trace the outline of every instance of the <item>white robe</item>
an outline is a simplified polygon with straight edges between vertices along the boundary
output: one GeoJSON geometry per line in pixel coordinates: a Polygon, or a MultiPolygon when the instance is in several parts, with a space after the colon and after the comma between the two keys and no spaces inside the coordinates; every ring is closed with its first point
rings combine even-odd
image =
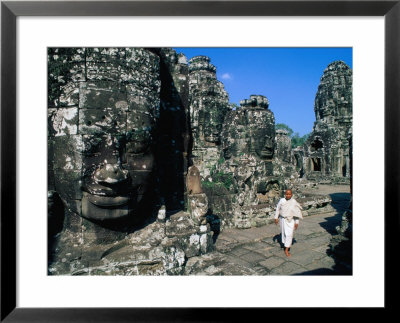
{"type": "Polygon", "coordinates": [[[282,242],[285,247],[290,247],[292,244],[294,229],[294,225],[299,223],[299,219],[303,218],[301,210],[303,209],[296,200],[292,198],[289,200],[282,198],[278,203],[275,214],[275,219],[280,218],[281,232],[281,236],[282,242]]]}

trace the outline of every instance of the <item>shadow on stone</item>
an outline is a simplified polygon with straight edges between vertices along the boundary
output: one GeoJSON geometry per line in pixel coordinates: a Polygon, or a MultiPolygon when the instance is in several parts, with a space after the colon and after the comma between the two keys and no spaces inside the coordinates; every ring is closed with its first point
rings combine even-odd
{"type": "Polygon", "coordinates": [[[334,193],[330,195],[332,199],[332,206],[336,209],[337,213],[335,216],[325,218],[326,222],[320,223],[320,226],[324,228],[329,233],[332,235],[329,247],[326,252],[327,256],[331,257],[336,262],[332,269],[328,269],[324,268],[315,270],[308,271],[298,274],[301,275],[352,275],[352,238],[351,227],[343,229],[342,228],[347,221],[348,214],[351,214],[351,193],[334,193]]]}
{"type": "Polygon", "coordinates": [[[333,237],[330,244],[330,249],[327,250],[327,254],[335,260],[335,265],[334,270],[340,274],[347,275],[352,275],[352,238],[339,234],[333,237]]]}
{"type": "Polygon", "coordinates": [[[213,244],[215,244],[221,231],[221,221],[220,217],[214,214],[207,214],[207,223],[211,224],[210,225],[210,228],[213,233],[213,238],[212,236],[213,242],[213,244]]]}
{"type": "Polygon", "coordinates": [[[340,222],[341,216],[338,212],[336,215],[324,218],[325,222],[321,222],[319,225],[329,233],[333,235],[337,234],[336,227],[336,226],[340,225],[340,222]]]}
{"type": "Polygon", "coordinates": [[[298,275],[334,275],[338,274],[333,270],[328,268],[322,268],[318,269],[304,272],[302,273],[294,274],[295,276],[298,275]]]}
{"type": "Polygon", "coordinates": [[[350,203],[351,195],[350,193],[342,192],[338,193],[334,193],[330,194],[330,196],[332,200],[331,204],[332,206],[337,212],[341,214],[348,209],[349,203],[350,203]]]}
{"type": "Polygon", "coordinates": [[[188,165],[188,152],[191,148],[191,134],[189,117],[188,112],[188,87],[178,83],[182,81],[172,75],[178,71],[173,70],[178,67],[182,69],[179,73],[188,74],[187,67],[179,64],[176,66],[173,61],[174,56],[166,49],[161,49],[157,52],[160,57],[160,77],[161,81],[160,98],[160,115],[156,135],[156,148],[157,172],[159,188],[159,192],[165,202],[167,211],[177,211],[184,210],[185,191],[184,180],[188,165]]]}
{"type": "Polygon", "coordinates": [[[57,237],[63,228],[64,216],[64,207],[62,202],[59,196],[56,192],[50,192],[48,198],[48,264],[51,264],[54,260],[54,255],[55,249],[57,242],[57,237]]]}
{"type": "Polygon", "coordinates": [[[281,240],[281,234],[278,234],[273,237],[273,242],[277,242],[279,243],[281,248],[284,248],[284,245],[281,240]]]}

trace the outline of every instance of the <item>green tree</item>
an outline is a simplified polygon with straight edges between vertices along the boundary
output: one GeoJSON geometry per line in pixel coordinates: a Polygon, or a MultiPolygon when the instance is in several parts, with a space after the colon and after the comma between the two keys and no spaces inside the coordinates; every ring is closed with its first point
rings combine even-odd
{"type": "Polygon", "coordinates": [[[292,148],[295,148],[299,146],[302,146],[305,142],[309,136],[311,134],[307,134],[305,135],[300,137],[299,133],[297,131],[291,138],[292,148]]]}
{"type": "Polygon", "coordinates": [[[294,133],[294,131],[287,125],[283,123],[277,123],[275,126],[275,130],[282,129],[287,131],[288,132],[288,136],[291,138],[292,148],[295,148],[303,145],[309,136],[311,134],[307,134],[303,136],[300,136],[298,132],[294,133]]]}
{"type": "Polygon", "coordinates": [[[291,137],[292,137],[293,131],[289,126],[283,123],[277,123],[275,126],[275,130],[282,129],[288,131],[288,136],[291,137]]]}

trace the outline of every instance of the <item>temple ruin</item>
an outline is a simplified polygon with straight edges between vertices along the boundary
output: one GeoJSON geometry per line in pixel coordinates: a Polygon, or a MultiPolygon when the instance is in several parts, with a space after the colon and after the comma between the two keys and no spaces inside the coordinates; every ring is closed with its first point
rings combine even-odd
{"type": "Polygon", "coordinates": [[[266,96],[258,94],[242,100],[239,108],[233,110],[223,84],[217,79],[216,68],[207,56],[196,56],[188,61],[185,55],[168,48],[49,48],[48,53],[48,206],[49,215],[48,238],[49,242],[48,271],[49,275],[184,275],[188,259],[209,253],[219,232],[227,227],[246,228],[265,225],[272,222],[276,204],[285,189],[292,188],[303,207],[305,216],[331,210],[329,196],[314,195],[312,191],[323,181],[346,183],[350,178],[352,110],[352,71],[344,62],[331,63],[324,72],[316,95],[314,108],[316,119],[312,133],[303,147],[291,148],[291,139],[285,130],[275,130],[275,118],[266,96]]]}
{"type": "Polygon", "coordinates": [[[302,165],[306,178],[320,181],[324,180],[339,183],[350,183],[350,153],[351,155],[349,140],[352,127],[352,71],[343,61],[336,61],[328,65],[323,73],[315,99],[314,109],[316,120],[314,124],[313,130],[303,148],[304,152],[302,165]]]}

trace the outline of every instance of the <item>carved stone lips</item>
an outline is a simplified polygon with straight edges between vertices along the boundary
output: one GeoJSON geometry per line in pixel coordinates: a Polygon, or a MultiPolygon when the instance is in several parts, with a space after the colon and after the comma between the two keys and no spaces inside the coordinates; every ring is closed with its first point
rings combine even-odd
{"type": "Polygon", "coordinates": [[[265,148],[261,150],[261,156],[267,157],[273,154],[271,153],[273,152],[272,149],[265,148]]]}
{"type": "Polygon", "coordinates": [[[131,198],[130,197],[122,196],[117,196],[113,197],[109,196],[105,196],[95,195],[87,193],[86,194],[84,193],[85,197],[89,200],[88,201],[97,206],[102,207],[115,207],[125,205],[129,202],[131,198]]]}
{"type": "Polygon", "coordinates": [[[83,191],[88,193],[91,195],[109,197],[113,197],[126,196],[131,195],[128,193],[129,189],[129,188],[123,185],[116,185],[108,186],[102,185],[95,183],[86,182],[84,186],[82,188],[83,191]]]}

